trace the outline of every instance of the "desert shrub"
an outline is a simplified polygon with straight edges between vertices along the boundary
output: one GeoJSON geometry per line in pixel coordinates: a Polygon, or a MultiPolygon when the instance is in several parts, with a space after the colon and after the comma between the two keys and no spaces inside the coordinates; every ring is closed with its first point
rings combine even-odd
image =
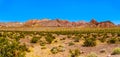
{"type": "Polygon", "coordinates": [[[69,42],[69,46],[76,45],[72,42],[69,42]]]}
{"type": "Polygon", "coordinates": [[[52,41],[56,38],[54,36],[50,35],[49,35],[45,37],[46,40],[49,44],[53,42],[52,41]]]}
{"type": "Polygon", "coordinates": [[[96,40],[92,38],[86,38],[84,42],[83,46],[89,47],[90,46],[91,47],[96,46],[96,40]]]}
{"type": "Polygon", "coordinates": [[[120,37],[117,38],[118,42],[120,42],[120,37]]]}
{"type": "Polygon", "coordinates": [[[55,54],[59,52],[64,52],[65,51],[65,47],[60,45],[61,46],[55,47],[54,46],[51,50],[52,53],[55,54]]]}
{"type": "Polygon", "coordinates": [[[112,38],[108,39],[107,43],[110,44],[114,44],[118,41],[117,40],[116,38],[112,38]]]}
{"type": "Polygon", "coordinates": [[[79,42],[80,38],[79,37],[75,37],[74,40],[74,42],[79,42]]]}
{"type": "Polygon", "coordinates": [[[63,39],[59,39],[61,40],[65,40],[67,38],[61,38],[63,39]]]}
{"type": "Polygon", "coordinates": [[[67,35],[67,38],[71,38],[72,36],[71,35],[67,35]]]}
{"type": "Polygon", "coordinates": [[[59,41],[56,40],[53,42],[57,43],[59,41]]]}
{"type": "Polygon", "coordinates": [[[65,47],[60,45],[59,47],[58,45],[58,51],[60,52],[64,52],[65,51],[65,47]]]}
{"type": "Polygon", "coordinates": [[[31,39],[31,43],[37,43],[37,42],[39,39],[40,38],[34,37],[31,39]]]}
{"type": "Polygon", "coordinates": [[[44,46],[42,47],[40,48],[42,49],[46,49],[46,47],[44,46]]]}
{"type": "Polygon", "coordinates": [[[99,38],[100,42],[104,43],[106,40],[106,38],[100,38],[100,40],[99,38]]]}
{"type": "Polygon", "coordinates": [[[96,53],[91,52],[91,53],[86,56],[88,57],[98,57],[96,53]]]}
{"type": "Polygon", "coordinates": [[[76,50],[71,50],[69,51],[71,55],[69,56],[72,57],[79,57],[80,55],[81,54],[79,49],[74,49],[76,50]]]}
{"type": "Polygon", "coordinates": [[[118,36],[120,36],[120,33],[118,33],[118,36]]]}
{"type": "Polygon", "coordinates": [[[40,46],[45,46],[46,44],[46,42],[40,41],[40,46]]]}
{"type": "Polygon", "coordinates": [[[27,47],[25,46],[27,45],[19,45],[19,42],[14,39],[10,40],[6,38],[0,37],[0,57],[25,57],[25,51],[28,51],[27,47]]]}
{"type": "Polygon", "coordinates": [[[120,54],[120,48],[116,48],[114,49],[113,50],[112,55],[120,54]]]}
{"type": "Polygon", "coordinates": [[[57,47],[53,47],[51,50],[52,53],[55,54],[59,52],[57,47]]]}

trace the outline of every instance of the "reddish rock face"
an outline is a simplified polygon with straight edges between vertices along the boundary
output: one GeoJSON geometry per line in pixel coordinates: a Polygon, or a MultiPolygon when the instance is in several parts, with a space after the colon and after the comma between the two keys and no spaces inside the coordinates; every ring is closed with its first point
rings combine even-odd
{"type": "Polygon", "coordinates": [[[93,18],[90,22],[90,24],[93,24],[98,25],[98,22],[95,20],[93,18]]]}
{"type": "Polygon", "coordinates": [[[114,25],[113,23],[109,21],[104,21],[106,22],[100,22],[97,27],[107,28],[114,27],[115,27],[115,23],[114,25]]]}
{"type": "Polygon", "coordinates": [[[29,27],[33,26],[32,27],[36,26],[45,27],[100,27],[105,28],[114,27],[115,26],[112,22],[108,21],[102,22],[97,22],[97,21],[93,19],[89,22],[79,21],[81,22],[70,22],[66,20],[58,20],[60,19],[52,20],[44,19],[42,20],[30,20],[24,23],[14,22],[4,23],[0,23],[0,27],[13,27],[26,26],[31,26],[29,27]]]}
{"type": "Polygon", "coordinates": [[[116,25],[109,21],[99,22],[96,21],[96,20],[92,19],[89,24],[90,27],[96,27],[101,28],[105,28],[116,27],[114,26],[116,25]]]}

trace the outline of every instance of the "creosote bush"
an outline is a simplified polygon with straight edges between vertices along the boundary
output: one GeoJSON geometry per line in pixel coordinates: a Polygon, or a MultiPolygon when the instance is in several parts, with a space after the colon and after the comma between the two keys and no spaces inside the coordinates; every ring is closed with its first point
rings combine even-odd
{"type": "Polygon", "coordinates": [[[117,40],[116,38],[112,38],[108,39],[107,43],[110,44],[114,44],[118,41],[117,40]]]}
{"type": "Polygon", "coordinates": [[[74,40],[74,42],[79,42],[80,38],[79,37],[75,37],[74,40]]]}
{"type": "Polygon", "coordinates": [[[55,54],[59,52],[57,47],[53,47],[51,50],[52,53],[55,54]]]}
{"type": "Polygon", "coordinates": [[[86,38],[84,42],[83,46],[90,47],[96,46],[96,40],[92,38],[86,38]]]}
{"type": "Polygon", "coordinates": [[[34,37],[31,39],[31,43],[37,43],[37,42],[39,39],[40,38],[34,37]]]}
{"type": "Polygon", "coordinates": [[[64,52],[65,51],[65,47],[60,45],[57,47],[59,52],[64,52]]]}
{"type": "Polygon", "coordinates": [[[119,54],[120,56],[120,48],[116,48],[114,49],[113,50],[112,55],[116,55],[119,54]]]}
{"type": "Polygon", "coordinates": [[[75,45],[74,42],[69,42],[69,46],[75,45]]]}
{"type": "Polygon", "coordinates": [[[103,44],[106,40],[106,38],[101,38],[99,39],[103,44]]]}
{"type": "Polygon", "coordinates": [[[65,51],[65,47],[60,45],[61,46],[55,47],[54,46],[51,50],[52,53],[55,54],[59,52],[64,52],[65,51]]]}
{"type": "Polygon", "coordinates": [[[56,38],[50,34],[48,34],[45,38],[49,45],[50,43],[51,45],[52,41],[56,38]]]}
{"type": "Polygon", "coordinates": [[[70,57],[79,57],[80,55],[81,54],[79,49],[74,49],[76,50],[72,50],[68,51],[70,52],[70,57]]]}
{"type": "Polygon", "coordinates": [[[40,41],[40,46],[45,46],[46,44],[46,42],[42,41],[40,41]]]}

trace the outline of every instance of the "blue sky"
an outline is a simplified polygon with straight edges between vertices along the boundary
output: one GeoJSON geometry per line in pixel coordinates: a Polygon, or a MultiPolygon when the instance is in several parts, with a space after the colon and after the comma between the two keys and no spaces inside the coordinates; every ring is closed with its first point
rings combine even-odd
{"type": "Polygon", "coordinates": [[[116,24],[120,24],[120,0],[0,0],[0,22],[15,22],[19,21],[20,22],[24,22],[31,19],[37,19],[48,18],[53,19],[58,18],[71,21],[78,21],[83,20],[88,22],[93,18],[94,18],[98,21],[100,22],[101,21],[105,21],[109,20],[115,23],[116,24]]]}

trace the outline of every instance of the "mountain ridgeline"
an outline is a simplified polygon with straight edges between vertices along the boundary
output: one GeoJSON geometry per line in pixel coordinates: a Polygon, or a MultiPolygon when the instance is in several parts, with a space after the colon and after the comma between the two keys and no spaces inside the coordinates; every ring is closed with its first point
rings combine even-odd
{"type": "Polygon", "coordinates": [[[108,28],[118,26],[116,25],[110,21],[97,22],[95,19],[93,19],[89,22],[80,21],[78,22],[70,22],[66,20],[62,20],[58,19],[52,20],[44,19],[42,20],[30,20],[26,22],[22,23],[18,22],[12,22],[4,23],[0,23],[0,27],[89,27],[93,28],[91,27],[98,28],[108,28]]]}

